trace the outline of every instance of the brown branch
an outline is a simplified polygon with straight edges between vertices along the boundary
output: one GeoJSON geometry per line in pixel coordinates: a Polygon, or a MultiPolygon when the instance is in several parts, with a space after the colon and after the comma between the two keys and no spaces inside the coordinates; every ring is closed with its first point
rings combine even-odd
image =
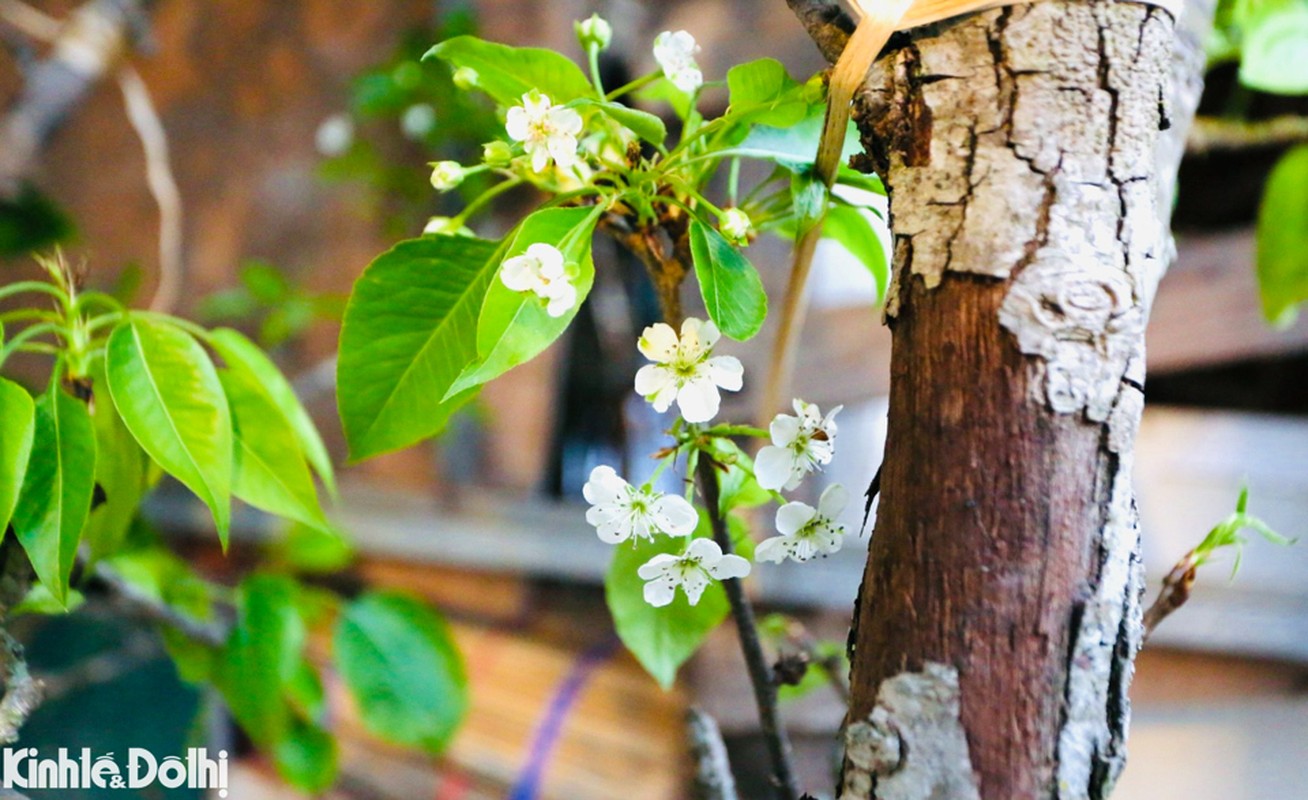
{"type": "Polygon", "coordinates": [[[1196,119],[1187,139],[1186,155],[1204,155],[1215,152],[1278,147],[1308,143],[1308,116],[1284,115],[1268,119],[1255,121],[1233,120],[1211,117],[1200,117],[1196,119]]]}
{"type": "MultiPolygon", "coordinates": [[[[772,670],[763,652],[753,608],[740,579],[732,578],[722,581],[732,610],[753,689],[762,731],[772,764],[772,782],[783,800],[796,800],[800,795],[791,761],[791,748],[785,731],[779,721],[777,687],[772,670]]],[[[713,461],[702,455],[697,464],[697,477],[715,539],[724,554],[734,554],[734,546],[720,506],[720,491],[713,461]]]]}
{"type": "Polygon", "coordinates": [[[696,762],[695,779],[695,796],[697,800],[737,800],[738,796],[725,745],[719,727],[714,719],[699,707],[693,706],[687,711],[687,724],[692,754],[696,762]]]}
{"type": "Polygon", "coordinates": [[[1195,552],[1192,550],[1176,563],[1164,579],[1161,592],[1145,613],[1143,619],[1144,632],[1142,641],[1147,641],[1160,623],[1186,603],[1190,597],[1198,566],[1195,552]]]}
{"type": "Polygon", "coordinates": [[[93,567],[87,578],[87,587],[100,590],[127,613],[136,618],[165,625],[199,643],[215,648],[224,647],[228,637],[227,627],[219,624],[203,622],[183,613],[134,586],[113,569],[102,563],[93,567]]]}
{"type": "Polygon", "coordinates": [[[854,20],[838,5],[820,0],[787,0],[787,5],[800,21],[826,60],[834,64],[838,60],[855,28],[854,20]]]}

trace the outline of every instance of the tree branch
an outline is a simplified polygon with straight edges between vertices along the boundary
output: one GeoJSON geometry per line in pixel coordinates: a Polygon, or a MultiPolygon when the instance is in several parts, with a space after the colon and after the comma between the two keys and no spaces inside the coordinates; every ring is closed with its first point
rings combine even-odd
{"type": "Polygon", "coordinates": [[[194,641],[216,648],[225,646],[228,636],[226,626],[196,620],[137,588],[110,567],[100,563],[95,566],[87,578],[87,587],[101,590],[128,613],[136,618],[169,626],[194,641]]]}
{"type": "Polygon", "coordinates": [[[1192,550],[1176,563],[1165,577],[1161,591],[1144,614],[1143,619],[1144,630],[1142,643],[1148,640],[1160,623],[1188,601],[1196,575],[1198,565],[1195,559],[1195,552],[1192,550]]]}
{"type": "Polygon", "coordinates": [[[838,59],[855,27],[854,21],[839,5],[821,0],[787,0],[787,5],[800,21],[826,60],[834,64],[838,59]]]}
{"type": "MultiPolygon", "coordinates": [[[[752,604],[746,595],[740,579],[731,578],[723,581],[735,622],[753,688],[762,730],[773,766],[772,781],[783,800],[797,800],[799,792],[791,761],[791,749],[784,729],[778,720],[778,694],[772,671],[762,650],[752,604]]],[[[712,459],[700,457],[697,467],[697,476],[715,539],[725,555],[734,553],[734,546],[720,507],[720,490],[712,459]]]]}
{"type": "Polygon", "coordinates": [[[699,707],[693,706],[687,711],[687,724],[692,754],[696,762],[695,783],[697,800],[737,800],[738,796],[725,745],[719,728],[715,720],[699,707]]]}
{"type": "Polygon", "coordinates": [[[1216,152],[1291,145],[1308,143],[1308,116],[1284,115],[1269,119],[1253,121],[1227,119],[1212,117],[1198,117],[1190,131],[1186,146],[1186,155],[1204,155],[1216,152]]]}

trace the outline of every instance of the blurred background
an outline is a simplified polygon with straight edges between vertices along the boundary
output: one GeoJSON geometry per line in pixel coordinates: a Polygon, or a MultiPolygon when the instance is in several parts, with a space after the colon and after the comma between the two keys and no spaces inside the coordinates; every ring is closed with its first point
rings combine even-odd
{"type": "MultiPolygon", "coordinates": [[[[435,442],[345,468],[336,516],[357,550],[301,560],[304,571],[349,563],[337,582],[400,587],[423,595],[453,619],[472,679],[472,712],[450,752],[434,761],[370,741],[340,701],[343,777],[331,798],[541,798],[658,800],[687,797],[686,709],[698,703],[721,722],[745,797],[760,797],[762,746],[737,644],[729,628],[720,629],[670,692],[662,692],[617,642],[604,603],[602,581],[611,552],[584,522],[579,487],[594,464],[627,461],[638,476],[663,424],[631,392],[635,336],[658,312],[638,266],[599,242],[596,259],[612,263],[571,331],[546,355],[496,381],[435,442]]],[[[511,44],[549,46],[580,58],[571,24],[596,10],[613,23],[617,39],[603,67],[619,82],[653,68],[650,43],[659,30],[689,29],[704,47],[699,59],[710,81],[739,61],[771,55],[804,77],[825,65],[780,0],[480,0],[473,2],[414,0],[162,0],[128,5],[132,56],[162,127],[182,213],[180,314],[241,328],[269,348],[294,382],[339,461],[346,459],[333,393],[337,325],[351,284],[374,256],[460,203],[430,191],[427,161],[476,158],[498,124],[486,107],[457,97],[443,66],[416,59],[443,36],[472,31],[511,44]]],[[[1231,509],[1243,481],[1251,490],[1251,511],[1287,537],[1308,537],[1308,320],[1275,329],[1262,319],[1254,270],[1254,223],[1266,177],[1290,140],[1197,147],[1182,168],[1176,217],[1179,257],[1159,292],[1149,332],[1149,386],[1136,472],[1151,585],[1231,509]]],[[[1203,571],[1192,602],[1165,623],[1138,662],[1131,755],[1118,799],[1257,800],[1308,796],[1308,547],[1256,542],[1232,581],[1230,558],[1203,571]]],[[[93,81],[24,169],[24,236],[63,238],[67,253],[90,264],[92,284],[149,299],[160,271],[160,217],[141,140],[115,80],[93,81]]],[[[53,682],[52,696],[23,737],[31,746],[153,747],[168,753],[190,740],[220,741],[248,754],[211,699],[184,686],[152,637],[93,607],[28,630],[34,665],[53,682]]],[[[870,274],[839,246],[820,252],[795,393],[824,407],[842,402],[841,448],[822,480],[866,487],[880,461],[890,344],[870,274]]],[[[765,571],[754,585],[760,604],[791,619],[771,626],[776,647],[841,652],[865,556],[866,532],[829,560],[765,571]]],[[[149,522],[171,535],[179,551],[214,575],[235,574],[277,535],[266,518],[244,508],[229,559],[218,553],[206,516],[184,491],[163,488],[148,505],[149,522]]],[[[834,682],[813,681],[784,704],[809,787],[831,787],[842,704],[838,654],[834,682]]],[[[1308,100],[1260,94],[1238,85],[1233,66],[1212,71],[1202,113],[1256,120],[1308,114],[1308,100]]],[[[20,103],[46,50],[23,36],[11,2],[0,17],[0,114],[20,103]]],[[[747,381],[725,415],[746,419],[773,330],[727,348],[746,363],[747,381]]],[[[250,754],[235,765],[231,798],[295,797],[250,754]]],[[[783,287],[788,246],[763,239],[748,251],[773,292],[783,287]]],[[[18,232],[0,227],[5,282],[35,275],[18,232]]],[[[492,237],[512,224],[512,195],[501,219],[482,219],[477,232],[492,237]]],[[[82,3],[50,0],[32,5],[61,18],[82,3]]]]}

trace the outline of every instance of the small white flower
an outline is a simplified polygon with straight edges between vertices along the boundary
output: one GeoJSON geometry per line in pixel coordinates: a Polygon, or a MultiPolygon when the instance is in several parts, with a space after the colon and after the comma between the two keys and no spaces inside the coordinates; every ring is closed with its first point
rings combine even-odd
{"type": "Polygon", "coordinates": [[[659,34],[654,41],[653,53],[666,78],[682,91],[688,94],[695,92],[703,83],[703,76],[694,57],[700,48],[691,34],[683,30],[675,32],[666,31],[659,34]]]}
{"type": "Polygon", "coordinates": [[[796,398],[793,404],[798,416],[778,414],[769,425],[772,445],[761,448],[755,461],[755,474],[761,487],[774,491],[795,489],[806,475],[820,466],[828,464],[832,460],[837,429],[834,419],[844,406],[835,407],[823,418],[818,406],[796,398]]]}
{"type": "Polygon", "coordinates": [[[513,291],[532,292],[547,302],[547,313],[553,317],[562,316],[576,304],[577,292],[567,274],[564,257],[556,247],[543,243],[534,243],[528,247],[525,253],[505,260],[500,271],[500,278],[504,285],[513,291]]]}
{"type": "Polygon", "coordinates": [[[435,109],[429,104],[420,103],[409,106],[403,113],[400,120],[401,130],[406,138],[416,141],[421,140],[430,134],[437,124],[437,117],[435,109]]]}
{"type": "Polygon", "coordinates": [[[678,586],[682,587],[691,605],[696,605],[712,579],[742,578],[748,575],[751,567],[747,560],[737,555],[724,555],[717,543],[710,539],[699,538],[692,541],[683,555],[659,554],[638,569],[638,576],[645,581],[644,596],[646,602],[655,607],[666,606],[674,600],[678,586]]]}
{"type": "Polygon", "coordinates": [[[628,540],[653,539],[656,532],[678,537],[690,535],[698,524],[698,516],[692,505],[682,497],[658,492],[647,486],[636,488],[615,473],[612,467],[601,465],[593,469],[583,491],[584,498],[593,505],[586,513],[587,522],[596,527],[599,538],[608,544],[617,544],[628,540]]]}
{"type": "Polygon", "coordinates": [[[816,509],[802,502],[789,502],[779,508],[776,515],[776,527],[782,535],[769,538],[758,544],[754,557],[760,562],[770,561],[780,564],[789,556],[798,562],[805,562],[817,555],[828,555],[840,551],[846,529],[835,521],[848,502],[849,496],[847,490],[839,484],[833,484],[823,492],[816,509]]]}
{"type": "Polygon", "coordinates": [[[441,161],[433,164],[430,180],[431,185],[438,191],[449,191],[460,185],[465,177],[465,172],[462,166],[456,161],[441,161]]]}
{"type": "Polygon", "coordinates": [[[724,211],[719,221],[719,228],[724,237],[736,245],[747,245],[753,230],[752,222],[748,214],[737,208],[732,208],[724,211]]]}
{"type": "Polygon", "coordinates": [[[593,14],[588,19],[574,23],[578,38],[583,50],[587,50],[593,45],[600,51],[606,50],[610,45],[612,38],[612,30],[611,25],[597,14],[593,14]]]}
{"type": "Polygon", "coordinates": [[[329,157],[334,157],[342,155],[351,147],[354,137],[354,126],[350,117],[344,114],[336,114],[325,119],[318,128],[315,135],[315,146],[322,155],[329,157]]]}
{"type": "Polygon", "coordinates": [[[682,324],[680,337],[666,323],[658,323],[645,329],[638,342],[639,351],[654,363],[642,366],[635,376],[635,389],[660,412],[666,411],[675,399],[684,420],[693,423],[707,422],[717,415],[720,405],[719,388],[731,391],[741,390],[743,383],[743,367],[737,358],[730,356],[712,356],[712,349],[721,335],[714,323],[688,317],[682,324]]]}
{"type": "Polygon", "coordinates": [[[563,107],[554,107],[549,97],[533,91],[522,96],[522,105],[511,108],[507,112],[506,131],[513,140],[523,142],[524,148],[532,160],[532,169],[536,172],[544,171],[551,159],[561,168],[566,170],[577,163],[578,134],[582,131],[582,119],[576,111],[563,107]]]}

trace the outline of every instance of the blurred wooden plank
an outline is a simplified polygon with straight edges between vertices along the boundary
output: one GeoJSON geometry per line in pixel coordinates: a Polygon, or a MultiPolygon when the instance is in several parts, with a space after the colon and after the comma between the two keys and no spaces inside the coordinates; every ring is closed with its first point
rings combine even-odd
{"type": "Polygon", "coordinates": [[[1308,349],[1308,314],[1287,330],[1273,330],[1262,317],[1254,271],[1254,231],[1246,229],[1240,231],[1178,237],[1178,260],[1162,280],[1147,332],[1148,366],[1152,372],[1173,372],[1308,349]]]}

